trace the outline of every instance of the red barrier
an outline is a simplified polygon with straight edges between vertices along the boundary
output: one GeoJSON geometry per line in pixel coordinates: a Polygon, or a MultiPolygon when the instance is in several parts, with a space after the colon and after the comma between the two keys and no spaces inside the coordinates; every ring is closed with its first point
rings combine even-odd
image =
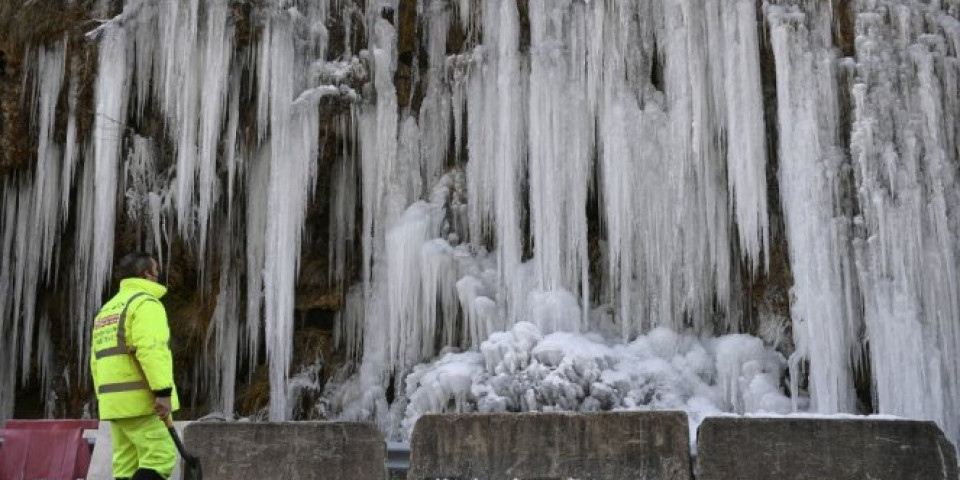
{"type": "Polygon", "coordinates": [[[5,429],[41,429],[45,430],[56,429],[62,430],[67,429],[94,430],[99,429],[99,420],[89,420],[73,419],[61,420],[7,420],[3,427],[5,429]]]}
{"type": "Polygon", "coordinates": [[[34,421],[12,420],[7,422],[0,434],[4,441],[0,453],[0,480],[29,480],[39,478],[53,480],[72,480],[85,477],[90,464],[91,454],[89,447],[83,438],[83,429],[96,429],[99,422],[95,420],[44,420],[34,421]]]}

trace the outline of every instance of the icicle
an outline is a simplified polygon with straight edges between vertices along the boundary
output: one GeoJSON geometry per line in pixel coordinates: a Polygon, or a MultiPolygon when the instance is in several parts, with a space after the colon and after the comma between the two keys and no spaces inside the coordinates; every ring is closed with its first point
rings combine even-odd
{"type": "Polygon", "coordinates": [[[227,23],[228,7],[227,0],[204,1],[206,12],[205,38],[197,54],[202,68],[202,79],[198,83],[201,90],[199,114],[199,150],[196,187],[198,195],[197,222],[199,226],[198,239],[199,243],[198,254],[201,258],[205,258],[208,225],[212,209],[217,199],[216,164],[217,154],[220,144],[220,134],[225,116],[227,97],[227,89],[230,84],[228,77],[231,72],[230,64],[233,47],[233,29],[227,23]]]}
{"type": "Polygon", "coordinates": [[[128,217],[139,226],[141,220],[148,220],[151,209],[150,200],[150,195],[156,187],[156,164],[151,141],[147,138],[137,135],[133,136],[129,155],[123,165],[124,174],[121,179],[121,189],[124,193],[128,217]]]}
{"type": "MultiPolygon", "coordinates": [[[[237,273],[232,262],[234,251],[234,235],[227,234],[220,237],[223,241],[220,245],[220,287],[208,334],[208,344],[211,335],[215,337],[213,352],[213,365],[210,371],[213,376],[212,389],[216,392],[211,392],[213,408],[223,413],[226,418],[232,418],[235,407],[235,392],[237,376],[240,317],[240,292],[237,273]]],[[[234,220],[226,218],[222,227],[228,231],[233,229],[230,224],[234,220]]]]}
{"type": "MultiPolygon", "coordinates": [[[[134,118],[138,123],[143,119],[144,113],[151,101],[151,94],[161,88],[165,65],[162,63],[165,59],[166,44],[160,42],[160,29],[156,2],[138,2],[141,8],[136,13],[135,27],[129,33],[134,44],[134,56],[135,80],[132,100],[135,106],[134,118]]],[[[167,98],[158,97],[158,100],[167,98]]]]}
{"type": "Polygon", "coordinates": [[[466,162],[462,154],[465,142],[465,114],[467,110],[467,79],[466,66],[451,61],[449,66],[452,71],[451,91],[451,102],[454,138],[454,158],[458,166],[462,165],[466,162]]]}
{"type": "Polygon", "coordinates": [[[95,173],[95,197],[93,206],[92,257],[90,280],[95,283],[91,287],[92,298],[97,298],[110,277],[113,254],[114,229],[120,150],[125,131],[125,115],[129,89],[127,49],[127,32],[119,27],[106,30],[100,46],[99,70],[96,88],[96,118],[94,124],[93,140],[95,173]]]}
{"type": "Polygon", "coordinates": [[[537,282],[539,291],[565,290],[571,292],[582,291],[583,315],[581,325],[586,327],[589,293],[587,247],[587,191],[591,177],[594,119],[582,113],[589,112],[584,72],[586,67],[585,10],[581,7],[573,8],[572,2],[533,0],[530,5],[532,56],[530,78],[529,120],[530,180],[530,211],[532,236],[536,247],[537,282]]]}
{"type": "Polygon", "coordinates": [[[62,189],[60,175],[62,158],[60,150],[54,142],[53,137],[56,109],[64,78],[67,42],[65,38],[50,51],[46,48],[41,48],[38,55],[39,127],[39,145],[37,155],[37,167],[34,180],[35,198],[33,202],[35,231],[30,241],[39,246],[41,263],[30,268],[40,268],[48,274],[47,281],[49,281],[54,247],[59,239],[59,228],[61,224],[61,199],[56,198],[62,189]]]}
{"type": "Polygon", "coordinates": [[[355,287],[351,287],[344,296],[343,307],[337,314],[337,328],[335,332],[335,341],[337,345],[344,347],[346,358],[353,360],[361,360],[364,335],[364,298],[362,289],[355,287]]]}
{"type": "MultiPolygon", "coordinates": [[[[806,15],[769,5],[765,12],[770,26],[776,64],[780,152],[780,186],[794,282],[792,312],[793,330],[797,346],[796,356],[810,359],[809,383],[813,408],[820,413],[853,412],[855,407],[851,361],[854,355],[855,329],[855,292],[851,292],[852,260],[847,236],[849,225],[839,212],[838,197],[841,156],[837,150],[837,95],[835,81],[834,53],[814,43],[821,29],[829,29],[831,24],[813,23],[808,35],[806,15]]],[[[798,369],[792,369],[791,375],[800,375],[798,369]]]]}
{"type": "MultiPolygon", "coordinates": [[[[0,419],[12,418],[16,394],[17,369],[19,357],[17,348],[19,319],[12,314],[13,307],[12,294],[0,295],[0,347],[4,347],[0,351],[0,412],[0,419]]],[[[16,261],[14,246],[15,234],[17,227],[17,183],[12,174],[3,179],[0,194],[0,223],[3,227],[0,231],[0,289],[5,292],[13,292],[16,261]]]]}
{"type": "MultiPolygon", "coordinates": [[[[13,174],[4,178],[2,185],[3,189],[0,193],[0,223],[3,227],[0,236],[0,281],[1,291],[10,292],[14,287],[14,268],[17,260],[13,257],[14,247],[14,235],[16,231],[17,207],[17,189],[13,174]]],[[[1,295],[0,300],[0,331],[5,339],[15,339],[15,336],[6,333],[17,327],[19,321],[11,315],[13,304],[11,295],[1,295]]]]}
{"type": "MultiPolygon", "coordinates": [[[[652,30],[652,13],[648,4],[635,5],[615,3],[604,11],[595,13],[594,30],[601,32],[591,37],[589,51],[604,53],[590,79],[598,87],[598,146],[602,211],[608,246],[608,278],[607,295],[616,305],[623,337],[627,339],[654,326],[669,325],[678,320],[682,303],[676,297],[675,289],[679,283],[682,245],[677,229],[696,230],[696,226],[680,216],[682,202],[681,187],[686,166],[681,153],[690,146],[674,145],[669,134],[679,135],[689,133],[684,127],[672,132],[663,93],[639,78],[630,81],[631,72],[650,68],[657,52],[653,51],[652,30]],[[641,55],[623,56],[633,45],[640,46],[641,55]],[[642,22],[638,25],[621,24],[620,18],[636,18],[642,22]]],[[[667,87],[683,90],[688,86],[686,77],[680,74],[676,82],[665,81],[667,87]]],[[[669,115],[678,117],[688,111],[677,104],[669,115]]],[[[683,37],[674,40],[670,45],[686,43],[683,37]]],[[[678,92],[673,94],[679,99],[685,98],[678,92]]],[[[671,62],[682,64],[680,57],[671,62]]]]}
{"type": "MultiPolygon", "coordinates": [[[[612,4],[608,9],[597,3],[593,29],[595,33],[591,40],[592,53],[597,54],[610,48],[609,57],[591,63],[593,81],[599,92],[601,106],[598,110],[598,153],[600,193],[602,195],[604,228],[608,245],[607,266],[607,295],[611,301],[617,302],[616,309],[620,321],[623,338],[629,338],[634,332],[633,299],[631,281],[634,276],[633,243],[634,230],[631,217],[632,189],[636,187],[634,177],[639,169],[632,164],[634,157],[630,140],[632,136],[626,131],[627,125],[638,125],[639,115],[639,106],[622,80],[626,75],[625,66],[618,55],[624,43],[625,32],[621,32],[621,22],[611,20],[618,17],[627,19],[634,12],[618,10],[627,8],[628,4],[612,4]]],[[[648,130],[639,126],[635,129],[643,134],[648,130]]],[[[655,149],[658,145],[649,141],[649,149],[655,149]]],[[[655,201],[661,196],[654,194],[649,197],[655,201]]],[[[654,248],[652,244],[647,244],[646,249],[654,248]]],[[[645,316],[646,311],[641,311],[640,316],[645,316]]]]}
{"type": "Polygon", "coordinates": [[[233,212],[235,185],[241,168],[244,164],[243,159],[246,151],[241,150],[238,154],[238,140],[240,109],[239,105],[240,91],[241,87],[240,82],[241,76],[239,71],[234,70],[230,77],[230,98],[226,131],[224,163],[227,169],[227,204],[231,218],[233,212]]]}
{"type": "MultiPolygon", "coordinates": [[[[76,306],[74,313],[75,330],[74,334],[76,350],[79,354],[77,365],[81,378],[87,378],[88,371],[90,324],[100,306],[102,289],[102,280],[93,278],[94,247],[95,241],[94,235],[97,212],[95,211],[96,193],[96,167],[93,161],[83,162],[77,189],[76,210],[77,214],[75,238],[74,242],[76,254],[74,259],[70,298],[71,304],[76,306]]],[[[90,141],[84,158],[93,159],[93,141],[90,141]]]]}
{"type": "Polygon", "coordinates": [[[77,71],[79,67],[78,62],[74,61],[71,65],[71,77],[68,95],[68,113],[66,139],[61,182],[62,193],[61,202],[61,210],[64,214],[62,220],[66,222],[70,204],[74,173],[80,156],[78,151],[80,147],[77,137],[77,109],[79,78],[77,71]]]}
{"type": "Polygon", "coordinates": [[[424,340],[420,354],[421,358],[429,359],[434,355],[433,340],[434,336],[441,339],[442,346],[454,346],[457,333],[456,326],[458,318],[459,304],[456,287],[458,276],[457,266],[454,260],[454,249],[445,239],[432,239],[421,246],[421,290],[424,296],[420,321],[424,340]]]}
{"type": "Polygon", "coordinates": [[[877,406],[879,413],[936,421],[954,443],[960,439],[960,317],[960,227],[957,149],[958,114],[957,57],[958,22],[935,4],[921,6],[858,2],[855,78],[852,90],[854,103],[851,147],[861,214],[857,221],[863,233],[854,241],[877,406]],[[946,48],[945,39],[952,39],[953,50],[946,48]]]}
{"type": "MultiPolygon", "coordinates": [[[[395,87],[392,83],[397,61],[396,30],[388,21],[379,18],[374,25],[370,53],[373,66],[373,82],[376,92],[376,105],[363,105],[360,115],[358,134],[360,138],[362,198],[363,212],[361,237],[363,258],[361,269],[364,297],[363,358],[359,382],[370,395],[383,390],[392,367],[388,360],[391,354],[391,340],[388,336],[392,327],[383,324],[388,321],[387,283],[374,283],[374,278],[380,278],[385,269],[384,233],[403,208],[391,195],[401,192],[391,188],[398,152],[398,107],[395,87]],[[390,205],[395,205],[391,213],[390,205]]],[[[374,405],[383,399],[369,397],[364,403],[374,405]]],[[[371,7],[375,2],[368,4],[368,22],[371,7]]]]}
{"type": "Polygon", "coordinates": [[[390,223],[397,217],[395,213],[401,210],[418,199],[425,188],[421,169],[422,147],[430,147],[422,143],[421,130],[413,117],[408,117],[401,123],[395,168],[389,181],[388,188],[387,210],[390,216],[390,223]]]}
{"type": "Polygon", "coordinates": [[[0,344],[3,348],[0,358],[3,362],[0,366],[0,385],[3,389],[0,393],[0,418],[4,421],[13,417],[16,395],[16,376],[17,361],[16,354],[15,339],[10,337],[6,337],[0,341],[0,344]]]}
{"type": "Polygon", "coordinates": [[[428,3],[426,11],[427,19],[427,48],[428,66],[427,77],[424,81],[426,85],[426,93],[420,112],[420,125],[422,133],[422,158],[420,168],[424,188],[430,188],[439,178],[446,160],[449,148],[451,127],[451,92],[444,81],[446,58],[445,51],[451,15],[449,6],[445,1],[433,0],[428,3]]]}
{"type": "Polygon", "coordinates": [[[489,78],[495,66],[492,62],[484,63],[478,50],[476,57],[477,63],[472,66],[463,88],[466,98],[464,114],[467,118],[467,140],[468,156],[467,160],[468,198],[469,233],[471,242],[480,245],[486,245],[491,234],[494,220],[494,206],[493,163],[490,159],[495,138],[492,131],[488,135],[487,131],[492,125],[489,121],[484,95],[484,79],[489,78]]]}
{"type": "MultiPolygon", "coordinates": [[[[675,261],[680,261],[677,297],[675,306],[692,315],[696,328],[701,329],[715,298],[723,310],[729,305],[731,265],[729,235],[729,218],[727,185],[724,181],[720,152],[716,140],[719,128],[707,54],[708,34],[702,7],[689,0],[665,3],[662,48],[665,62],[664,75],[672,155],[683,170],[677,172],[679,209],[676,213],[681,227],[677,233],[680,251],[676,252],[675,261]]],[[[661,317],[664,325],[679,328],[681,311],[677,309],[671,317],[661,317]]]]}
{"type": "Polygon", "coordinates": [[[470,231],[470,237],[476,244],[484,244],[488,234],[493,233],[500,265],[502,304],[509,318],[514,319],[521,313],[523,294],[520,283],[508,281],[521,262],[521,217],[520,188],[525,167],[524,146],[526,131],[522,108],[526,101],[525,69],[519,51],[519,15],[515,2],[495,0],[486,0],[483,5],[483,26],[484,44],[475,51],[475,60],[467,80],[467,104],[469,160],[467,166],[467,184],[470,231]]]}
{"type": "Polygon", "coordinates": [[[473,17],[472,13],[470,0],[456,0],[457,12],[459,16],[460,25],[466,32],[472,25],[471,20],[473,17]]]}
{"type": "Polygon", "coordinates": [[[493,333],[499,330],[502,322],[497,320],[500,316],[499,309],[494,299],[496,295],[495,289],[489,288],[479,277],[468,275],[460,279],[456,284],[458,298],[463,312],[463,328],[462,335],[464,344],[475,350],[480,349],[480,344],[484,341],[493,333]]]}
{"type": "Polygon", "coordinates": [[[92,137],[82,157],[91,161],[84,162],[77,189],[78,195],[75,209],[77,213],[75,247],[76,253],[70,290],[70,294],[75,330],[76,349],[79,353],[77,366],[81,380],[87,378],[88,370],[90,322],[101,305],[103,289],[111,276],[116,205],[122,140],[125,135],[125,116],[129,89],[127,47],[127,31],[116,23],[101,27],[99,65],[95,89],[96,115],[94,121],[92,137]]]}
{"type": "Polygon", "coordinates": [[[50,329],[50,321],[46,312],[41,315],[38,331],[36,359],[37,361],[37,368],[39,372],[41,393],[44,403],[45,418],[54,418],[55,394],[52,389],[55,346],[51,340],[50,329]]]}
{"type": "MultiPolygon", "coordinates": [[[[357,190],[358,186],[356,153],[349,142],[344,140],[342,159],[334,167],[331,183],[331,211],[329,229],[331,239],[328,257],[329,265],[333,266],[330,270],[330,277],[337,285],[342,285],[347,281],[346,274],[346,266],[348,262],[348,256],[356,236],[355,228],[357,208],[357,190]]],[[[353,116],[351,114],[349,132],[347,125],[341,124],[342,133],[345,137],[356,132],[353,116]]]]}
{"type": "Polygon", "coordinates": [[[385,253],[386,260],[385,275],[381,279],[387,287],[390,334],[390,365],[398,371],[412,366],[415,362],[427,359],[435,353],[435,341],[438,331],[446,340],[453,340],[458,304],[454,288],[458,273],[452,246],[440,237],[449,227],[445,220],[450,216],[447,208],[453,188],[453,177],[446,174],[434,188],[429,202],[419,201],[410,206],[387,233],[385,253]]]}
{"type": "Polygon", "coordinates": [[[497,248],[503,293],[506,299],[507,318],[518,319],[521,295],[519,282],[510,282],[509,278],[514,275],[521,261],[521,215],[520,192],[521,176],[524,170],[524,155],[525,127],[522,115],[522,106],[525,102],[526,86],[522,80],[525,74],[519,53],[519,16],[516,3],[506,0],[497,5],[495,0],[487,0],[484,12],[484,31],[491,27],[492,22],[499,22],[497,52],[498,62],[495,82],[486,82],[485,98],[496,107],[495,115],[488,117],[492,122],[487,124],[491,131],[496,128],[495,173],[495,196],[494,203],[497,214],[496,228],[497,248]],[[487,10],[498,10],[497,16],[486,14],[487,10]]]}
{"type": "Polygon", "coordinates": [[[261,40],[257,48],[257,123],[257,140],[261,141],[265,139],[269,130],[270,125],[269,118],[270,113],[271,71],[264,66],[272,65],[273,60],[271,57],[273,51],[270,40],[273,36],[273,22],[267,20],[263,28],[261,40]]]}
{"type": "MultiPolygon", "coordinates": [[[[180,235],[187,239],[194,240],[195,212],[194,197],[198,164],[198,128],[201,111],[201,92],[204,68],[201,50],[197,47],[199,35],[199,0],[190,0],[186,2],[160,2],[158,19],[159,43],[152,44],[158,53],[154,82],[156,93],[166,118],[170,135],[175,139],[177,160],[175,187],[175,203],[177,211],[177,224],[180,235]]],[[[206,92],[210,95],[222,98],[222,92],[206,92]]],[[[215,20],[218,15],[210,15],[215,20]]]]}
{"type": "Polygon", "coordinates": [[[766,136],[763,120],[763,94],[760,81],[759,42],[757,31],[756,4],[751,0],[740,0],[733,2],[718,0],[722,25],[721,38],[711,41],[712,46],[722,49],[723,67],[715,69],[714,75],[722,75],[726,113],[724,133],[726,140],[730,203],[736,221],[740,244],[749,265],[754,271],[761,267],[766,271],[769,263],[769,224],[767,206],[766,161],[766,136]]]}
{"type": "Polygon", "coordinates": [[[270,156],[271,147],[269,142],[262,146],[260,152],[251,156],[246,173],[245,188],[247,192],[246,201],[246,267],[247,271],[246,306],[245,358],[251,375],[257,363],[261,341],[263,294],[263,273],[265,258],[265,243],[267,219],[270,209],[267,196],[271,169],[270,156]]]}
{"type": "Polygon", "coordinates": [[[398,370],[409,367],[429,356],[433,348],[433,335],[436,317],[425,317],[423,303],[430,302],[436,304],[436,297],[426,298],[421,277],[421,268],[427,268],[421,254],[422,247],[430,239],[439,234],[436,209],[423,202],[418,202],[409,208],[398,221],[397,225],[387,232],[385,254],[386,283],[389,302],[389,315],[385,322],[389,329],[389,351],[388,362],[398,370]]]}
{"type": "Polygon", "coordinates": [[[364,3],[366,7],[364,14],[366,31],[371,33],[377,29],[376,25],[381,21],[387,21],[389,18],[389,23],[393,24],[397,21],[398,9],[400,0],[371,0],[364,3]]]}
{"type": "Polygon", "coordinates": [[[21,367],[20,383],[26,383],[29,377],[34,322],[35,292],[39,271],[39,252],[32,236],[35,232],[30,221],[34,212],[32,202],[36,185],[25,181],[21,176],[19,184],[15,210],[17,215],[14,244],[15,266],[13,297],[13,318],[15,322],[13,332],[20,358],[15,363],[21,367]]]}
{"type": "MultiPolygon", "coordinates": [[[[299,56],[295,47],[294,36],[298,22],[304,20],[293,10],[272,16],[268,36],[261,39],[261,50],[267,52],[268,63],[259,65],[262,77],[269,77],[270,167],[267,203],[271,215],[267,216],[264,240],[263,286],[264,290],[264,331],[271,383],[270,417],[273,421],[283,420],[287,414],[287,375],[292,357],[294,296],[300,257],[301,241],[307,206],[314,185],[318,153],[319,110],[310,100],[294,109],[294,100],[304,78],[289,74],[299,68],[303,71],[316,60],[311,55],[326,48],[309,48],[299,56]]],[[[314,93],[307,92],[313,101],[337,90],[319,86],[314,93]]],[[[315,45],[318,39],[312,36],[306,45],[315,45]]]]}
{"type": "MultiPolygon", "coordinates": [[[[3,203],[5,218],[4,249],[1,253],[4,264],[0,278],[8,298],[0,303],[0,312],[5,321],[0,324],[0,332],[9,338],[11,371],[20,370],[20,384],[27,384],[34,365],[34,339],[37,328],[36,309],[38,287],[52,283],[57,271],[53,258],[59,239],[59,230],[61,226],[61,149],[54,141],[55,114],[65,72],[66,38],[52,47],[42,47],[37,50],[35,68],[24,68],[24,82],[33,75],[29,110],[39,136],[35,170],[31,176],[11,175],[4,185],[5,195],[3,203]]],[[[13,398],[6,400],[0,399],[0,408],[12,408],[13,398]]]]}
{"type": "Polygon", "coordinates": [[[363,256],[362,267],[362,276],[367,296],[371,291],[370,283],[374,259],[379,249],[386,221],[384,199],[387,193],[387,181],[392,178],[397,152],[398,119],[396,90],[392,82],[395,68],[396,56],[396,32],[390,23],[382,20],[377,22],[372,55],[377,102],[375,106],[364,106],[361,112],[359,130],[361,157],[363,218],[361,235],[363,256]]]}

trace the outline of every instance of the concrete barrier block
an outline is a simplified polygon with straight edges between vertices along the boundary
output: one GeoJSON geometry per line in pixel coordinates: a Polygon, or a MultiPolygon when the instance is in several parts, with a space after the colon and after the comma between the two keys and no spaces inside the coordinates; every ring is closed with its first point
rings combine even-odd
{"type": "Polygon", "coordinates": [[[698,429],[697,442],[696,479],[705,480],[958,480],[956,454],[953,446],[934,422],[864,419],[769,418],[713,417],[704,420],[698,429]]]}
{"type": "Polygon", "coordinates": [[[469,415],[425,415],[417,421],[411,439],[411,463],[407,480],[447,478],[490,480],[521,479],[549,479],[610,480],[642,479],[653,480],[687,480],[691,478],[688,423],[685,412],[612,412],[585,414],[543,413],[477,414],[469,415]]]}
{"type": "Polygon", "coordinates": [[[273,423],[245,422],[196,422],[186,427],[184,440],[187,450],[200,458],[205,480],[314,480],[383,480],[386,475],[385,461],[386,445],[384,438],[373,424],[346,422],[295,422],[273,423]]]}

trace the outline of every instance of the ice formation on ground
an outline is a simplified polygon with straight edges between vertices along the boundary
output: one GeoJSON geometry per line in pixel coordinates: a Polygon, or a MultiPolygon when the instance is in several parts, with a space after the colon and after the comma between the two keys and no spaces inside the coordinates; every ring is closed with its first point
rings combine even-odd
{"type": "Polygon", "coordinates": [[[677,410],[687,411],[694,426],[705,416],[725,412],[764,412],[786,415],[794,410],[780,383],[787,363],[782,355],[765,347],[759,338],[740,334],[701,339],[691,334],[678,334],[666,328],[657,328],[628,343],[594,334],[559,332],[546,334],[533,323],[519,322],[506,331],[496,332],[475,351],[443,354],[437,361],[416,366],[405,379],[407,404],[403,415],[401,435],[408,436],[417,418],[424,413],[445,412],[470,413],[538,411],[677,410]]]}

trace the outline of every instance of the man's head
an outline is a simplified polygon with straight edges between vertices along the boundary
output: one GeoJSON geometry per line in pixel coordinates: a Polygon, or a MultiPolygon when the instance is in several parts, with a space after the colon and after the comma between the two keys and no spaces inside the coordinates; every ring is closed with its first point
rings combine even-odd
{"type": "Polygon", "coordinates": [[[133,252],[126,255],[121,259],[116,268],[116,272],[120,279],[133,278],[144,278],[155,282],[159,281],[160,274],[158,264],[152,255],[142,252],[133,252]]]}

